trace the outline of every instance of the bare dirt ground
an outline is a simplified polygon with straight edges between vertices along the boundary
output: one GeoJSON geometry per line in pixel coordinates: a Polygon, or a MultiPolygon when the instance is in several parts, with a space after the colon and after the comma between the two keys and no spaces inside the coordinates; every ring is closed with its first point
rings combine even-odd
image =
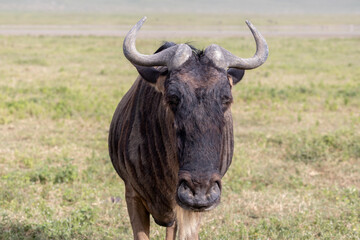
{"type": "MultiPolygon", "coordinates": [[[[0,25],[0,35],[11,36],[11,35],[52,36],[125,36],[131,27],[126,25],[77,25],[75,26],[67,25],[0,25]]],[[[301,26],[257,26],[263,35],[279,37],[322,37],[327,38],[338,37],[343,38],[356,37],[360,37],[360,25],[331,25],[301,26]]],[[[225,26],[217,27],[207,26],[199,28],[190,28],[187,26],[176,26],[176,29],[168,26],[146,26],[140,31],[140,36],[148,38],[183,37],[225,37],[250,36],[250,31],[244,26],[225,26]]]]}

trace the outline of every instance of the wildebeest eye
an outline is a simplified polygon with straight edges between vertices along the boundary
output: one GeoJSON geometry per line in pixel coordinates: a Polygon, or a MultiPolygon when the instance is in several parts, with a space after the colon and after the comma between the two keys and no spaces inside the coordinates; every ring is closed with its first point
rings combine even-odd
{"type": "Polygon", "coordinates": [[[221,98],[221,100],[224,110],[225,110],[229,107],[233,100],[231,96],[225,95],[224,94],[221,98]]]}
{"type": "Polygon", "coordinates": [[[170,106],[172,110],[176,110],[176,108],[178,105],[180,101],[180,99],[177,95],[173,94],[173,95],[166,96],[168,97],[166,98],[167,102],[170,106]]]}

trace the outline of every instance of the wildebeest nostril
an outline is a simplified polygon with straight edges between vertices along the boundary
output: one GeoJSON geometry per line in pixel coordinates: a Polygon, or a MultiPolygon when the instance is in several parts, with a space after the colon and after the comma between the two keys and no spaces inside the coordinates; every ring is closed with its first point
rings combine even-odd
{"type": "Polygon", "coordinates": [[[187,182],[187,181],[184,180],[180,182],[178,190],[182,192],[183,193],[188,194],[186,195],[193,196],[195,194],[193,189],[191,188],[187,182]]]}
{"type": "Polygon", "coordinates": [[[205,181],[200,181],[195,179],[189,178],[191,179],[181,179],[178,186],[177,193],[177,200],[179,205],[183,207],[191,209],[197,211],[201,211],[209,209],[216,206],[220,200],[221,190],[221,180],[217,180],[213,179],[205,181]]]}
{"type": "Polygon", "coordinates": [[[206,193],[206,197],[209,199],[217,198],[220,194],[221,190],[219,183],[217,181],[213,183],[206,193]]]}
{"type": "Polygon", "coordinates": [[[216,182],[212,187],[211,185],[210,192],[209,190],[207,194],[210,194],[217,191],[219,188],[218,184],[216,182]]]}

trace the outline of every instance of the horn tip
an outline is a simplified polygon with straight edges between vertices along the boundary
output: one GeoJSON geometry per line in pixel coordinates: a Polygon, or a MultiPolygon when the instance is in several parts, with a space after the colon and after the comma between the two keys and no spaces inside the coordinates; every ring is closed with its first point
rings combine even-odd
{"type": "Polygon", "coordinates": [[[136,31],[137,32],[142,26],[145,21],[146,21],[147,17],[145,15],[143,18],[138,21],[131,31],[136,31]]]}
{"type": "Polygon", "coordinates": [[[143,24],[147,19],[147,17],[145,16],[140,20],[138,21],[137,25],[143,25],[143,24]]]}
{"type": "Polygon", "coordinates": [[[245,21],[246,23],[249,27],[252,26],[252,23],[248,20],[245,21]]]}
{"type": "Polygon", "coordinates": [[[136,25],[136,26],[140,26],[140,28],[147,19],[147,17],[145,16],[139,20],[136,25]]]}

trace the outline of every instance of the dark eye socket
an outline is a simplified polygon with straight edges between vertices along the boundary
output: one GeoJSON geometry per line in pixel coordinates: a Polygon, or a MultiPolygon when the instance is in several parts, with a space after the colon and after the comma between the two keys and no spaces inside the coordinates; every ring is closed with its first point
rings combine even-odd
{"type": "Polygon", "coordinates": [[[233,100],[231,96],[225,95],[221,97],[221,101],[224,109],[225,110],[229,107],[233,100]]]}
{"type": "Polygon", "coordinates": [[[232,98],[231,96],[225,95],[221,97],[221,100],[223,105],[227,105],[231,104],[233,99],[232,98]]]}
{"type": "Polygon", "coordinates": [[[180,98],[176,95],[174,94],[172,95],[167,96],[166,101],[167,99],[167,102],[174,111],[180,102],[180,98]]]}

